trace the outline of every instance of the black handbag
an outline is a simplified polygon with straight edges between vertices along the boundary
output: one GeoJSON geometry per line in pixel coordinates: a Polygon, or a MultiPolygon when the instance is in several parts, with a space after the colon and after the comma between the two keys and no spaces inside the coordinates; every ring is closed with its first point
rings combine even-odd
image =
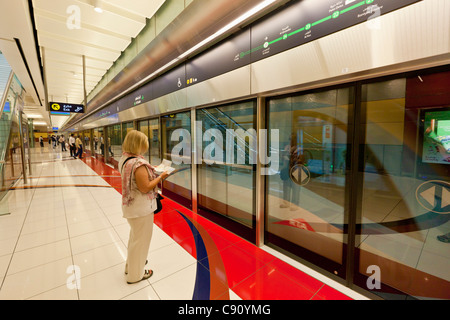
{"type": "Polygon", "coordinates": [[[157,193],[156,199],[157,203],[157,208],[154,212],[154,214],[155,214],[159,213],[162,209],[163,208],[161,200],[165,199],[164,198],[160,193],[157,193]]]}

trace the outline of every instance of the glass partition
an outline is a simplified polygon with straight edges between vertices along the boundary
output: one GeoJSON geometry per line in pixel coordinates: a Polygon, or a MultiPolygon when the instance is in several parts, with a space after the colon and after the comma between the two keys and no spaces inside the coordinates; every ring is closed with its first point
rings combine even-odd
{"type": "Polygon", "coordinates": [[[150,163],[155,166],[159,165],[161,162],[160,147],[160,126],[159,119],[150,119],[149,122],[149,135],[150,155],[150,163]]]}
{"type": "Polygon", "coordinates": [[[102,127],[101,127],[99,128],[94,129],[94,146],[95,154],[96,158],[104,162],[105,148],[104,128],[102,127]]]}
{"type": "Polygon", "coordinates": [[[348,207],[346,190],[348,181],[348,127],[349,109],[353,108],[354,88],[342,88],[274,99],[270,100],[268,106],[268,127],[270,131],[279,130],[279,139],[278,146],[270,146],[279,155],[278,174],[268,175],[266,182],[266,238],[271,242],[315,263],[339,276],[346,276],[343,269],[344,257],[344,224],[348,207]]]}
{"type": "Polygon", "coordinates": [[[93,156],[96,156],[97,152],[98,154],[99,144],[99,133],[98,128],[94,128],[96,129],[93,129],[93,156]]]}
{"type": "Polygon", "coordinates": [[[108,162],[113,165],[117,170],[118,161],[120,160],[122,153],[122,147],[121,130],[121,126],[120,124],[116,124],[108,127],[108,137],[107,142],[108,162]]]}
{"type": "Polygon", "coordinates": [[[147,120],[143,120],[138,122],[138,130],[146,135],[147,138],[149,142],[149,148],[143,155],[146,160],[150,162],[150,158],[149,156],[150,152],[150,148],[149,129],[149,121],[147,120]]]}
{"type": "Polygon", "coordinates": [[[172,162],[172,167],[180,171],[172,175],[163,182],[163,192],[169,194],[169,196],[178,202],[189,208],[192,208],[191,165],[191,120],[190,111],[181,113],[164,116],[161,118],[162,140],[162,158],[172,162]],[[176,156],[174,159],[172,155],[176,156]]]}
{"type": "Polygon", "coordinates": [[[361,286],[387,298],[409,295],[422,298],[450,299],[450,145],[450,103],[436,108],[436,99],[442,99],[440,92],[449,92],[442,86],[447,80],[447,87],[450,82],[450,72],[446,78],[440,75],[428,77],[422,75],[422,82],[416,77],[409,79],[403,78],[366,84],[362,86],[362,116],[361,135],[363,139],[363,155],[360,161],[361,205],[360,218],[356,245],[358,259],[356,268],[357,278],[361,286]],[[374,280],[366,280],[374,272],[374,280]]]}
{"type": "Polygon", "coordinates": [[[83,133],[83,150],[86,154],[86,156],[90,156],[92,155],[91,150],[91,141],[90,130],[84,130],[83,133]]]}
{"type": "MultiPolygon", "coordinates": [[[[201,147],[202,161],[197,165],[198,189],[198,207],[201,214],[212,212],[234,222],[248,231],[253,228],[255,219],[255,171],[257,158],[252,158],[256,153],[256,101],[250,101],[229,105],[196,110],[196,122],[202,127],[198,137],[202,139],[201,147]]],[[[251,239],[250,232],[247,238],[251,239]]]]}
{"type": "Polygon", "coordinates": [[[123,142],[128,132],[134,129],[134,127],[133,122],[130,122],[126,123],[122,123],[122,142],[123,142]]]}
{"type": "Polygon", "coordinates": [[[6,98],[0,120],[0,194],[0,201],[9,189],[22,174],[22,152],[21,148],[22,142],[20,138],[20,124],[18,114],[21,111],[18,111],[19,105],[23,105],[22,98],[22,87],[15,75],[9,88],[5,88],[5,92],[6,98]]]}

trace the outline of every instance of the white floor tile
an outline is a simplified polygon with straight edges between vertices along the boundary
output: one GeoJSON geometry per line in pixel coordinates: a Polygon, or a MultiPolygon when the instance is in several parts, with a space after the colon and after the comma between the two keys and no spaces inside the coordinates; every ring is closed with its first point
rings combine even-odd
{"type": "Polygon", "coordinates": [[[10,254],[14,252],[14,249],[16,245],[17,241],[17,237],[12,237],[10,238],[4,239],[0,239],[0,257],[4,255],[10,254]]]}
{"type": "Polygon", "coordinates": [[[149,280],[151,284],[152,284],[188,266],[196,263],[196,259],[192,257],[189,253],[176,243],[164,247],[150,252],[148,256],[148,268],[153,270],[154,274],[149,280]]]}
{"type": "MultiPolygon", "coordinates": [[[[195,284],[196,274],[197,268],[196,264],[193,264],[175,273],[156,282],[152,283],[152,286],[158,295],[162,300],[192,300],[195,284]]],[[[156,276],[156,272],[155,274],[152,276],[156,276]]]]}
{"type": "Polygon", "coordinates": [[[2,277],[3,278],[6,274],[9,264],[11,260],[11,254],[7,255],[0,256],[0,277],[2,277]]]}
{"type": "Polygon", "coordinates": [[[103,271],[105,269],[121,264],[125,262],[127,257],[127,251],[124,245],[120,242],[114,242],[73,256],[74,264],[80,267],[81,277],[84,277],[94,273],[103,271]]]}
{"type": "Polygon", "coordinates": [[[125,263],[123,263],[101,271],[81,278],[81,287],[79,290],[79,295],[81,300],[116,300],[124,298],[146,287],[149,283],[145,280],[135,284],[127,284],[125,275],[124,273],[125,263]]]}
{"type": "Polygon", "coordinates": [[[45,292],[65,284],[70,275],[66,273],[67,269],[72,263],[72,258],[68,257],[57,261],[36,267],[31,271],[29,270],[6,276],[4,280],[3,285],[0,291],[0,300],[21,300],[29,298],[41,293],[45,292]]]}
{"type": "Polygon", "coordinates": [[[42,232],[48,230],[66,226],[66,217],[62,215],[58,215],[58,216],[51,217],[46,219],[32,220],[31,221],[27,220],[25,222],[22,229],[21,234],[22,235],[24,235],[38,232],[42,232]]]}
{"type": "Polygon", "coordinates": [[[16,248],[16,252],[48,244],[66,239],[68,239],[68,231],[66,225],[62,225],[62,226],[50,229],[47,229],[43,231],[35,232],[21,235],[17,244],[16,248]]]}
{"type": "Polygon", "coordinates": [[[39,266],[71,256],[71,252],[70,248],[69,239],[60,241],[44,245],[14,253],[13,257],[10,264],[7,275],[18,273],[23,271],[32,269],[34,274],[34,268],[39,266]]]}
{"type": "Polygon", "coordinates": [[[98,231],[104,229],[111,227],[111,225],[109,221],[106,217],[101,217],[90,220],[86,220],[78,223],[68,224],[69,229],[69,233],[70,237],[74,237],[92,232],[98,231]]]}
{"type": "Polygon", "coordinates": [[[76,288],[74,289],[69,289],[66,284],[62,286],[58,287],[45,292],[34,296],[28,299],[31,300],[78,300],[78,293],[76,288]]]}
{"type": "Polygon", "coordinates": [[[160,298],[151,285],[149,285],[139,290],[134,293],[127,296],[122,299],[123,300],[161,300],[160,298]]]}
{"type": "Polygon", "coordinates": [[[89,233],[79,236],[71,238],[72,255],[76,255],[111,243],[117,242],[121,242],[120,238],[114,229],[111,227],[109,228],[89,233]]]}

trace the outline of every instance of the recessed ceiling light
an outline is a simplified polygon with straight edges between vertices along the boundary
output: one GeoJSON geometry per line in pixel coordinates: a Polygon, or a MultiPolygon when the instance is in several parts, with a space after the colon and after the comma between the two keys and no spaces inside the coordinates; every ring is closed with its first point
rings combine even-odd
{"type": "Polygon", "coordinates": [[[30,118],[35,119],[39,119],[43,118],[43,116],[38,114],[27,114],[27,117],[30,118]]]}
{"type": "Polygon", "coordinates": [[[95,0],[94,3],[94,10],[99,13],[102,13],[103,11],[100,4],[102,2],[99,0],[95,0]]]}

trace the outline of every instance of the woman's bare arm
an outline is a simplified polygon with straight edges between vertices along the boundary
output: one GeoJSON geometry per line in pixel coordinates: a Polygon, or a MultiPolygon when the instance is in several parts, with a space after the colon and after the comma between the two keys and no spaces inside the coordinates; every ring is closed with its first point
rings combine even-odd
{"type": "Polygon", "coordinates": [[[136,184],[140,192],[144,193],[144,194],[149,192],[155,188],[161,180],[168,176],[168,172],[164,172],[159,176],[153,180],[150,180],[148,172],[145,166],[140,166],[135,172],[136,184]]]}

